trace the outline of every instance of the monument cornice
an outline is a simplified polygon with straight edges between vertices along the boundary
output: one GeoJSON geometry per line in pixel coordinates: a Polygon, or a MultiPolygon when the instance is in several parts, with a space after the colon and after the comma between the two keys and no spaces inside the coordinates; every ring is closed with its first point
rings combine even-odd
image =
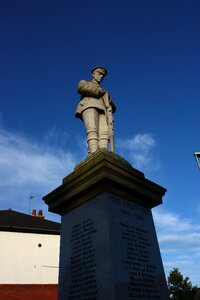
{"type": "Polygon", "coordinates": [[[98,150],[83,161],[76,165],[74,171],[69,175],[64,178],[61,185],[43,198],[45,202],[49,207],[49,211],[62,214],[82,204],[103,192],[110,192],[117,196],[119,196],[136,203],[141,204],[146,207],[152,208],[162,203],[162,198],[166,191],[166,189],[155,183],[145,178],[144,174],[131,166],[127,161],[120,156],[107,150],[98,150]]]}

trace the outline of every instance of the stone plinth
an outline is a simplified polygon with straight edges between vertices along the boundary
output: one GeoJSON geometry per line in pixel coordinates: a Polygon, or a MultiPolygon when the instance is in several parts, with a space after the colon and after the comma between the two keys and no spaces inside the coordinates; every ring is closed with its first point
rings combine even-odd
{"type": "Polygon", "coordinates": [[[146,179],[142,173],[135,169],[128,163],[120,157],[107,151],[99,151],[77,166],[73,172],[63,180],[63,184],[43,198],[49,206],[49,210],[62,215],[59,285],[59,300],[139,300],[156,299],[165,300],[169,299],[159,248],[151,212],[151,208],[162,203],[162,198],[166,190],[160,186],[146,179]]]}

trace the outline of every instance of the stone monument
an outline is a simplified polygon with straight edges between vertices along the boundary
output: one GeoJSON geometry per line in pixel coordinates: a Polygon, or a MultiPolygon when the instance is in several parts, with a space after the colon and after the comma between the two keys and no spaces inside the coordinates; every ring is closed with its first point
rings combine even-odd
{"type": "Polygon", "coordinates": [[[99,86],[99,85],[108,72],[104,67],[98,66],[93,69],[92,72],[93,79],[91,81],[81,80],[78,85],[78,91],[81,96],[81,100],[74,115],[84,121],[87,132],[88,153],[91,154],[100,149],[108,149],[109,143],[110,141],[110,150],[114,153],[114,125],[113,112],[117,111],[114,102],[107,91],[99,86]]]}
{"type": "MultiPolygon", "coordinates": [[[[59,282],[59,300],[169,300],[169,295],[167,287],[155,229],[153,221],[151,209],[156,206],[161,204],[166,189],[146,179],[143,173],[135,169],[123,158],[108,149],[108,143],[113,141],[110,137],[108,125],[103,135],[98,129],[101,125],[91,128],[89,124],[97,125],[104,114],[104,123],[108,122],[102,98],[105,94],[114,112],[115,107],[108,93],[103,93],[90,94],[90,87],[84,95],[81,89],[87,85],[83,80],[79,84],[78,89],[82,96],[81,101],[76,112],[86,125],[89,154],[87,158],[76,166],[73,172],[64,178],[61,185],[43,198],[50,211],[61,215],[61,236],[59,282]],[[101,103],[99,108],[97,101],[101,103]]],[[[103,76],[107,73],[104,68],[98,66],[99,77],[101,68],[103,76]]],[[[95,82],[94,90],[102,90],[95,82]]]]}

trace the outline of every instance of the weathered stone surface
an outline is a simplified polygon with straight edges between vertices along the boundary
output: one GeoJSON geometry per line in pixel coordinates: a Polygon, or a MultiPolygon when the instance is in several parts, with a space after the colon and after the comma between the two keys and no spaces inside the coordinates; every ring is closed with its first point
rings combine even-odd
{"type": "Polygon", "coordinates": [[[63,179],[62,185],[43,198],[49,206],[49,210],[61,214],[62,218],[59,287],[59,300],[67,299],[72,300],[150,300],[169,300],[169,297],[151,211],[151,208],[161,204],[166,189],[146,179],[143,173],[135,169],[125,160],[116,154],[104,150],[98,151],[76,166],[74,172],[63,179]]]}
{"type": "Polygon", "coordinates": [[[81,96],[81,100],[78,105],[76,111],[75,116],[81,119],[84,123],[86,128],[88,148],[88,153],[91,154],[100,149],[108,149],[110,143],[110,150],[114,153],[114,120],[112,114],[116,111],[116,107],[112,99],[107,90],[100,87],[100,83],[107,74],[107,70],[103,67],[97,66],[92,71],[92,81],[81,80],[78,85],[78,92],[81,96]]]}
{"type": "Polygon", "coordinates": [[[151,212],[150,208],[147,208],[124,199],[109,192],[103,192],[75,209],[62,216],[62,234],[61,241],[59,299],[64,299],[75,300],[82,299],[87,300],[91,299],[102,300],[145,300],[149,299],[158,300],[168,300],[169,298],[158,245],[151,212]]]}
{"type": "Polygon", "coordinates": [[[167,190],[145,178],[143,173],[135,169],[125,160],[119,156],[106,150],[101,150],[96,152],[83,162],[77,166],[73,172],[63,179],[63,184],[43,198],[45,202],[49,207],[49,211],[61,214],[61,215],[84,202],[89,200],[99,194],[105,191],[109,191],[116,195],[121,196],[126,199],[130,200],[151,208],[162,203],[162,197],[167,190]]]}

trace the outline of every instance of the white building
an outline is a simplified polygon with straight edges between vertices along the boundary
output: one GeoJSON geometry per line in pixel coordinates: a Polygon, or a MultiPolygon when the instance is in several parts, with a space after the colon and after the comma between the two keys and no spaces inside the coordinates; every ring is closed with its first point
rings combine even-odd
{"type": "Polygon", "coordinates": [[[40,210],[38,215],[36,217],[36,213],[29,215],[21,213],[9,209],[0,211],[0,264],[1,268],[0,277],[0,284],[46,284],[58,284],[58,278],[59,254],[60,236],[60,224],[56,222],[45,220],[40,210]]]}

